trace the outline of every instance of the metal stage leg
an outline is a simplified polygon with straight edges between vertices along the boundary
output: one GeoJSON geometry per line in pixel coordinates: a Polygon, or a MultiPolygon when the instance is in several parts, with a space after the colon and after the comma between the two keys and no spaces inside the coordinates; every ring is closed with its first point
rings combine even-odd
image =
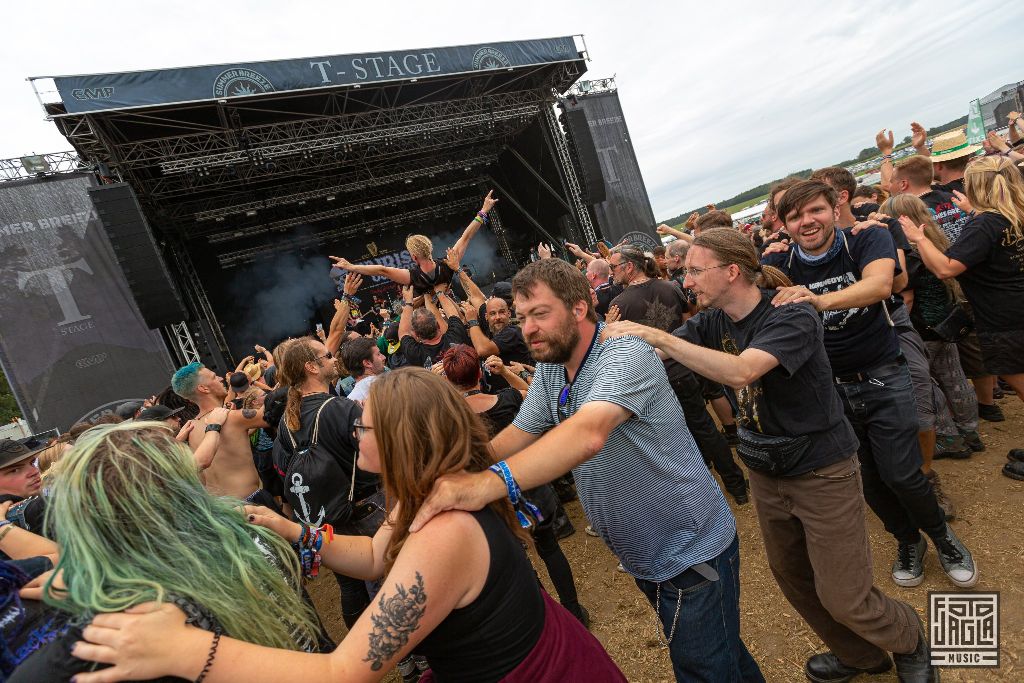
{"type": "Polygon", "coordinates": [[[548,241],[553,248],[558,249],[563,249],[562,242],[556,238],[530,213],[501,185],[491,177],[488,180],[491,185],[498,190],[503,201],[506,201],[518,210],[548,241]]]}
{"type": "Polygon", "coordinates": [[[175,359],[179,366],[181,366],[200,361],[200,356],[197,350],[191,333],[186,322],[182,321],[168,326],[165,330],[167,336],[171,342],[176,358],[175,359]]]}
{"type": "Polygon", "coordinates": [[[184,246],[170,249],[179,268],[179,275],[183,283],[183,288],[192,306],[192,311],[207,322],[212,342],[216,343],[216,349],[229,366],[234,364],[230,351],[211,305],[203,289],[201,280],[184,246]]]}
{"type": "Polygon", "coordinates": [[[543,103],[541,107],[544,121],[556,155],[562,169],[562,174],[570,201],[575,210],[572,212],[578,225],[581,229],[587,245],[592,245],[597,242],[597,237],[588,208],[583,201],[580,183],[575,171],[566,140],[560,128],[551,103],[543,103]]]}

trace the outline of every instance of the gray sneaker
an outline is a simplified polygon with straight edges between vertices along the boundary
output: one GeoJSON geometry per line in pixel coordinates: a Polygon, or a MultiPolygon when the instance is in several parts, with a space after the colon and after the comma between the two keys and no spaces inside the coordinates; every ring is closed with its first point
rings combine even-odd
{"type": "Polygon", "coordinates": [[[963,588],[973,587],[978,582],[979,574],[971,553],[958,538],[947,524],[946,531],[946,537],[935,543],[941,566],[951,581],[956,585],[963,588]]]}
{"type": "Polygon", "coordinates": [[[892,569],[892,579],[899,587],[915,587],[921,584],[923,580],[923,559],[928,546],[925,539],[922,535],[918,542],[913,544],[899,543],[897,558],[892,569]]]}

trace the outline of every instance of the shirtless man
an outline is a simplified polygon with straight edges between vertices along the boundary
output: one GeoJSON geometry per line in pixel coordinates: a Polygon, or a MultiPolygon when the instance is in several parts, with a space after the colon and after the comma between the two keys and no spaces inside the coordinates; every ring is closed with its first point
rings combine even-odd
{"type": "Polygon", "coordinates": [[[206,487],[213,494],[239,498],[251,503],[276,507],[273,497],[261,487],[261,482],[255,466],[250,445],[249,429],[269,426],[264,422],[262,409],[227,410],[223,406],[228,391],[223,379],[198,362],[181,367],[174,375],[170,384],[177,395],[197,403],[200,410],[199,415],[183,427],[178,438],[187,442],[194,454],[206,487]]]}

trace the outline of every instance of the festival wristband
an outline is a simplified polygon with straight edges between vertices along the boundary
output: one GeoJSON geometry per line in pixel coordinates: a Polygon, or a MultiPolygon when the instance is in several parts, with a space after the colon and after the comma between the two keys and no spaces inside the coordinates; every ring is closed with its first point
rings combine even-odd
{"type": "Polygon", "coordinates": [[[543,515],[537,507],[522,497],[520,487],[514,479],[505,461],[501,461],[489,467],[489,470],[501,477],[505,483],[509,499],[515,509],[517,518],[522,528],[528,528],[531,524],[528,519],[522,511],[518,509],[518,504],[521,499],[523,504],[534,517],[539,521],[543,521],[543,515]]]}

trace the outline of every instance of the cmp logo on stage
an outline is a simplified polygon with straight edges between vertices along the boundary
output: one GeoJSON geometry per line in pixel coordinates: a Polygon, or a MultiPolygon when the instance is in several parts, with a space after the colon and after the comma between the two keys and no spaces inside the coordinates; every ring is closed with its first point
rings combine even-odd
{"type": "Polygon", "coordinates": [[[275,88],[269,79],[257,71],[245,68],[231,68],[220,73],[215,80],[213,90],[214,97],[219,98],[244,96],[272,92],[275,88]]]}
{"type": "Polygon", "coordinates": [[[473,54],[472,65],[475,70],[487,70],[501,68],[511,67],[512,65],[509,59],[500,51],[492,47],[484,47],[479,49],[473,54]]]}

